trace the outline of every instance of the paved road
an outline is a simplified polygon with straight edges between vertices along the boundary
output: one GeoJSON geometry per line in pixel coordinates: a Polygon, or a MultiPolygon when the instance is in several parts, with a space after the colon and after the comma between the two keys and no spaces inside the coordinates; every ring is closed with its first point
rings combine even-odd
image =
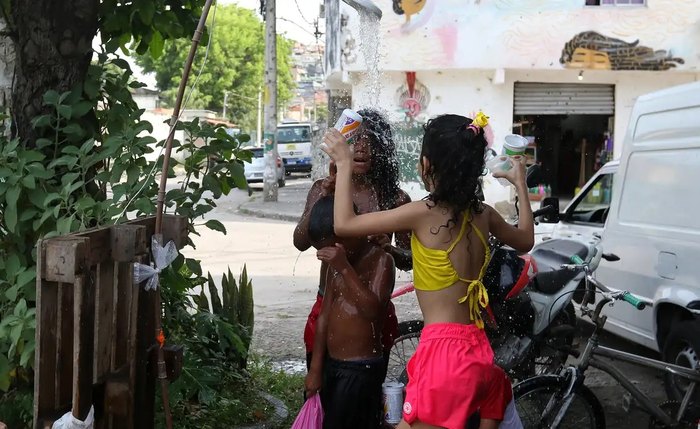
{"type": "MultiPolygon", "coordinates": [[[[193,238],[198,249],[184,252],[196,255],[203,260],[203,268],[212,272],[217,279],[229,266],[233,273],[239,273],[245,263],[253,282],[256,324],[252,348],[256,352],[270,357],[275,361],[299,367],[304,357],[302,334],[308,312],[314,300],[320,264],[312,251],[301,253],[292,246],[293,223],[255,218],[238,214],[237,207],[248,200],[247,192],[234,191],[222,201],[210,216],[220,220],[228,230],[227,236],[203,228],[201,236],[193,238]]],[[[629,413],[622,409],[624,391],[607,375],[591,370],[586,381],[599,397],[606,411],[609,428],[646,427],[648,417],[642,412],[633,408],[629,413]]],[[[622,364],[623,372],[657,402],[665,400],[661,377],[654,372],[622,364]]],[[[397,299],[397,313],[400,320],[417,319],[420,315],[413,293],[397,299]]],[[[605,343],[628,351],[655,356],[655,353],[610,335],[606,336],[605,343]]],[[[309,178],[293,178],[288,181],[288,187],[309,187],[309,178]]],[[[399,277],[399,283],[411,280],[404,274],[399,277]]]]}

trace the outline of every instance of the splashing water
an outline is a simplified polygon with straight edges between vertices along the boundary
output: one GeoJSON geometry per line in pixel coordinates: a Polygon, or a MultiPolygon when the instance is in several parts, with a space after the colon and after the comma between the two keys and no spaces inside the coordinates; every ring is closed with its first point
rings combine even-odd
{"type": "Polygon", "coordinates": [[[294,263],[292,271],[292,286],[296,286],[296,269],[299,259],[302,254],[302,252],[299,252],[294,263]]]}
{"type": "Polygon", "coordinates": [[[379,18],[362,10],[359,14],[360,22],[360,49],[365,61],[367,72],[364,80],[365,86],[365,98],[367,106],[374,107],[379,105],[379,98],[381,90],[379,65],[380,57],[380,23],[379,18]]]}

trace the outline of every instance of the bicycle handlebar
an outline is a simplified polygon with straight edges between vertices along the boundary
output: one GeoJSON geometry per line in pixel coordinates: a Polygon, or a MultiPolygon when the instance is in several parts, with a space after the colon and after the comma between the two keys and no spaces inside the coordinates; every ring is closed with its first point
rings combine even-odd
{"type": "Polygon", "coordinates": [[[576,271],[582,270],[586,273],[585,280],[586,288],[584,298],[581,304],[585,308],[591,300],[590,296],[596,288],[608,295],[607,298],[609,301],[616,300],[622,300],[633,306],[638,310],[643,310],[648,306],[652,306],[653,302],[636,296],[627,291],[613,291],[592,277],[590,273],[590,266],[596,266],[595,261],[599,261],[603,256],[599,249],[597,253],[593,258],[591,262],[585,263],[581,258],[576,255],[571,257],[572,264],[564,264],[561,268],[576,271]]]}
{"type": "Polygon", "coordinates": [[[646,304],[639,299],[637,297],[626,291],[622,293],[622,300],[623,300],[634,306],[635,308],[639,310],[643,310],[646,306],[646,304]]]}

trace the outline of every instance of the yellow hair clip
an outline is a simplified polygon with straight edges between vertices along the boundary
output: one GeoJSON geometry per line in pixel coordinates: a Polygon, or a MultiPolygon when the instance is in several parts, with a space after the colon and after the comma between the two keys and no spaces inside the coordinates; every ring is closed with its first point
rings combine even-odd
{"type": "Polygon", "coordinates": [[[471,123],[481,128],[485,128],[488,124],[489,117],[484,114],[483,112],[479,111],[479,112],[475,117],[471,123]]]}

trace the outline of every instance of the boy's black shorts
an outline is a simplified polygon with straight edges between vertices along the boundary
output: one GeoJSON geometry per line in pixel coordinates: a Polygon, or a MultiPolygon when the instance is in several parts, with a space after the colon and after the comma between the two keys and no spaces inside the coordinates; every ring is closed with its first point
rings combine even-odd
{"type": "Polygon", "coordinates": [[[328,357],[324,364],[324,377],[323,384],[320,394],[324,412],[324,429],[373,429],[382,427],[383,413],[383,401],[382,384],[384,380],[384,361],[383,356],[368,360],[356,361],[339,361],[328,357]]]}

